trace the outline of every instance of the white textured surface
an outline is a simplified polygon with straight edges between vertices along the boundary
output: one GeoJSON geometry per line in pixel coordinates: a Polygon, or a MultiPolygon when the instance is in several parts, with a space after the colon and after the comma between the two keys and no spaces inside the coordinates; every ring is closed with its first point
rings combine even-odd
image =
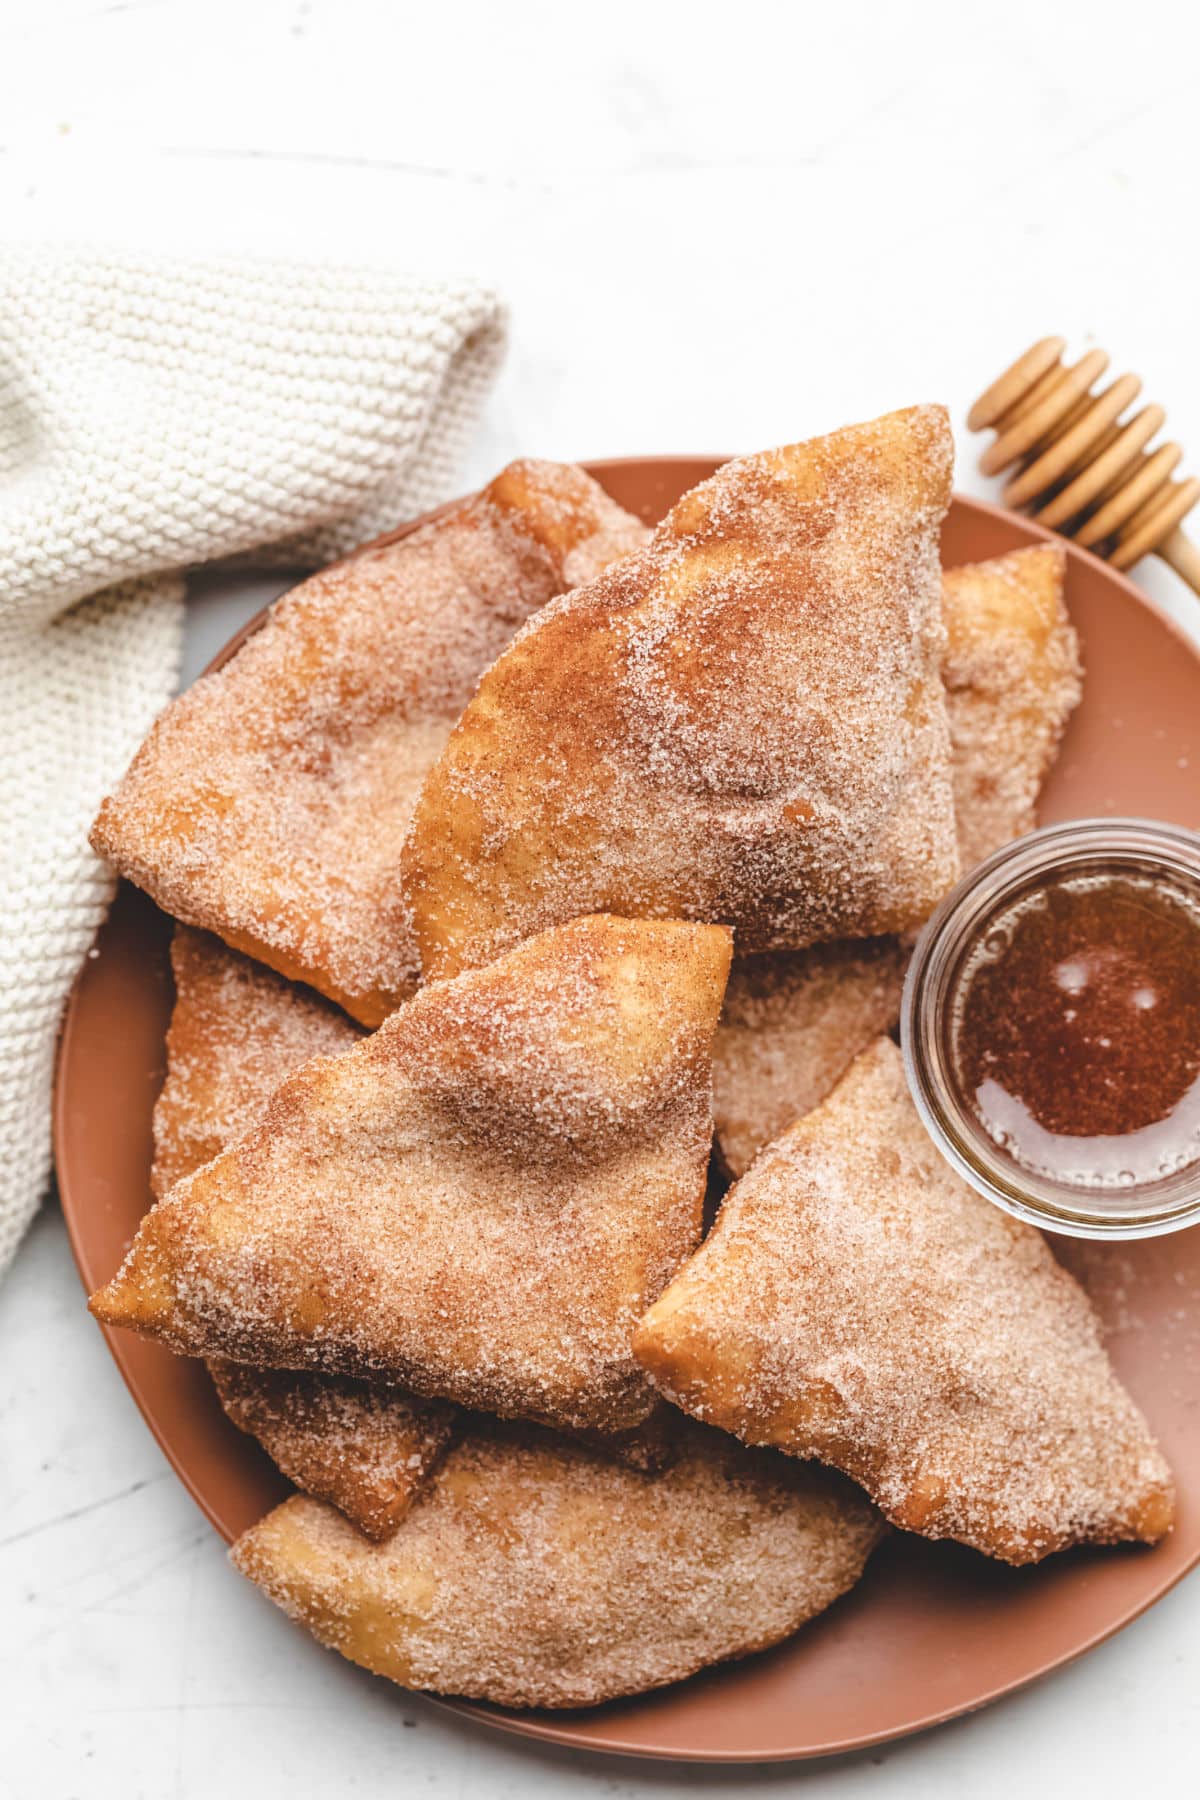
{"type": "MultiPolygon", "coordinates": [[[[1200,468],[1200,368],[1195,359],[1194,75],[1200,25],[1181,5],[930,5],[847,9],[796,4],[426,7],[416,19],[382,0],[160,0],[159,5],[10,0],[0,15],[0,213],[5,229],[40,235],[101,231],[166,247],[208,243],[459,268],[500,283],[514,306],[514,348],[466,473],[481,478],[517,451],[563,456],[754,447],[917,399],[946,398],[960,417],[977,387],[1033,337],[1052,330],[1103,343],[1171,410],[1171,427],[1200,468]]],[[[0,1700],[0,1793],[8,1800],[197,1800],[253,1793],[555,1800],[567,1795],[789,1794],[980,1800],[1191,1792],[1200,1740],[1200,1582],[1193,1580],[1087,1661],[1004,1705],[920,1739],[819,1769],[706,1774],[550,1755],[464,1726],[350,1671],[308,1644],[238,1581],[146,1433],[85,1315],[58,1215],[46,1211],[0,1292],[0,1700]]],[[[206,582],[190,614],[193,668],[264,588],[233,595],[206,582]]],[[[1147,564],[1138,575],[1184,619],[1195,605],[1167,572],[1147,564]]],[[[986,493],[964,436],[958,485],[986,493]]]]}

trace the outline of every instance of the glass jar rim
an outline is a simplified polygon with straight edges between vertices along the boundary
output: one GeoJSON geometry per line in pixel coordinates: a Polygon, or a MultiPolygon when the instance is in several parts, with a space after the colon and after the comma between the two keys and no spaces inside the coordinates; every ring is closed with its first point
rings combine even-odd
{"type": "Polygon", "coordinates": [[[1097,817],[1046,826],[1004,846],[968,872],[933,913],[918,936],[908,966],[901,1006],[901,1042],[907,1081],[920,1117],[936,1147],[963,1179],[1010,1214],[1055,1233],[1084,1238],[1127,1239],[1160,1235],[1200,1222],[1200,1165],[1194,1164],[1152,1182],[1115,1190],[1072,1186],[1021,1167],[990,1140],[960,1102],[948,1075],[948,1054],[942,1039],[940,1001],[980,923],[1035,882],[1100,864],[1148,870],[1200,886],[1200,833],[1167,822],[1127,817],[1097,817]]]}

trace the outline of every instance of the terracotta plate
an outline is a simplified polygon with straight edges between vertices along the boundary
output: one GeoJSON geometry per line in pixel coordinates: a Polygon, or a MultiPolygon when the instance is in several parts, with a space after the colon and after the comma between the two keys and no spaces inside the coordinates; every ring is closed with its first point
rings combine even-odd
{"type": "MultiPolygon", "coordinates": [[[[1194,1406],[1200,1390],[1200,1229],[1140,1245],[1087,1248],[1084,1273],[1114,1329],[1112,1349],[1118,1368],[1151,1420],[1180,1479],[1180,1517],[1172,1538],[1158,1549],[1070,1553],[1034,1570],[1012,1571],[963,1549],[895,1535],[852,1595],[782,1648],[636,1701],[573,1714],[514,1714],[479,1705],[462,1709],[505,1729],[595,1750],[714,1761],[789,1759],[833,1752],[893,1738],[981,1705],[1077,1656],[1132,1619],[1200,1560],[1200,1439],[1194,1406]]],[[[63,1205],[85,1289],[111,1277],[149,1200],[150,1116],[163,1072],[164,1034],[173,997],[166,953],[170,924],[143,896],[125,886],[73,991],[61,1042],[55,1109],[56,1158],[63,1205]]],[[[1083,640],[1088,683],[1041,810],[1046,820],[1101,813],[1141,814],[1200,827],[1200,658],[1133,585],[1084,552],[1070,549],[1069,605],[1083,640]]],[[[218,1531],[230,1540],[285,1494],[288,1486],[254,1445],[226,1422],[202,1367],[117,1331],[108,1342],[130,1390],[179,1476],[218,1531]]],[[[715,465],[713,460],[649,458],[594,464],[594,472],[617,499],[651,521],[715,465]]],[[[1031,524],[978,502],[956,499],[944,530],[946,564],[987,557],[1047,536],[1031,524]]]]}

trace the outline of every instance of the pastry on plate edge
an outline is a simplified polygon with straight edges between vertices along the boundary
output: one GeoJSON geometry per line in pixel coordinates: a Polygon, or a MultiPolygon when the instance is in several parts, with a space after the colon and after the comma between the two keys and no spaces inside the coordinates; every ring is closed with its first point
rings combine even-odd
{"type": "Polygon", "coordinates": [[[992,559],[947,570],[943,578],[943,611],[948,639],[941,672],[947,693],[957,825],[963,869],[969,869],[1006,843],[1034,829],[1037,797],[1054,761],[1066,724],[1082,693],[1079,644],[1065,607],[1066,552],[1059,545],[1035,545],[992,559]]]}
{"type": "Polygon", "coordinates": [[[686,1410],[745,1439],[830,1463],[861,1483],[891,1522],[929,1537],[952,1537],[1011,1563],[1031,1562],[1074,1543],[1159,1539],[1172,1524],[1174,1501],[1170,1472],[1137,1407],[1118,1379],[1103,1348],[1098,1320],[1083,1290],[1055,1260],[1040,1233],[995,1208],[951,1171],[928,1137],[909,1096],[897,1047],[883,1038],[859,1057],[823,1104],[769,1146],[727,1196],[705,1244],[640,1322],[635,1352],[665,1395],[686,1410]]]}
{"type": "Polygon", "coordinates": [[[145,1218],[119,1274],[90,1301],[101,1321],[136,1328],[183,1352],[395,1382],[422,1394],[577,1430],[624,1431],[646,1420],[656,1402],[628,1347],[634,1322],[699,1241],[711,1131],[711,1041],[729,967],[729,933],[716,926],[586,917],[541,935],[486,969],[424,989],[375,1033],[341,1054],[306,1063],[276,1090],[258,1127],[172,1191],[145,1218]]]}
{"type": "MultiPolygon", "coordinates": [[[[167,1037],[167,1071],[153,1118],[152,1191],[159,1197],[257,1125],[278,1083],[313,1056],[334,1053],[358,1040],[360,1029],[330,1003],[228,948],[215,938],[178,925],[170,945],[176,997],[167,1037]]],[[[222,1406],[235,1426],[257,1440],[285,1474],[306,1492],[335,1505],[367,1536],[379,1540],[393,1530],[450,1441],[456,1409],[391,1388],[315,1372],[262,1369],[214,1358],[208,1364],[222,1406]]]]}
{"type": "MultiPolygon", "coordinates": [[[[1077,640],[1063,601],[1066,553],[1058,546],[1041,545],[945,572],[942,583],[947,645],[942,666],[950,728],[957,831],[964,869],[1035,826],[1035,803],[1081,689],[1077,640]]],[[[899,938],[839,942],[802,951],[735,958],[714,1048],[714,1116],[722,1160],[733,1177],[745,1172],[759,1149],[823,1099],[856,1055],[876,1036],[898,1024],[907,950],[899,938]]]]}
{"type": "Polygon", "coordinates": [[[922,406],[802,444],[731,461],[682,498],[641,548],[537,614],[487,672],[423,785],[402,858],[424,973],[432,979],[485,963],[526,936],[584,911],[719,921],[733,927],[740,953],[905,930],[921,921],[958,875],[944,694],[938,529],[949,498],[953,446],[944,409],[922,406]]]}
{"type": "Polygon", "coordinates": [[[761,1650],[788,1636],[853,1586],[884,1527],[863,1494],[832,1472],[744,1448],[722,1434],[682,1421],[680,1454],[669,1471],[652,1479],[615,1465],[578,1444],[530,1428],[482,1428],[456,1443],[388,1544],[368,1545],[334,1511],[302,1497],[286,1502],[244,1534],[230,1553],[236,1566],[325,1645],[402,1685],[522,1707],[585,1707],[682,1679],[709,1664],[761,1650]]]}
{"type": "Polygon", "coordinates": [[[327,995],[367,1026],[379,1023],[417,985],[419,962],[398,858],[417,791],[484,670],[531,612],[643,540],[646,529],[576,466],[524,460],[510,465],[486,488],[396,542],[368,546],[302,583],[274,604],[265,622],[221,669],[200,678],[161,713],[115,792],[105,800],[92,830],[93,848],[170,913],[327,995]]]}

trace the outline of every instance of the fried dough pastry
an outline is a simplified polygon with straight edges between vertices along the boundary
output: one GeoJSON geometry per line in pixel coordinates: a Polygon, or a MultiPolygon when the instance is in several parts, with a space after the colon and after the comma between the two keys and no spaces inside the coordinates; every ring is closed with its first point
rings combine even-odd
{"type": "Polygon", "coordinates": [[[760,1154],[747,1176],[729,1191],[713,1233],[637,1328],[634,1350],[665,1394],[692,1413],[743,1438],[830,1463],[859,1481],[892,1522],[928,1537],[952,1537],[1011,1563],[1028,1563],[1074,1543],[1159,1539],[1173,1522],[1171,1474],[1143,1418],[1111,1368],[1090,1303],[1036,1230],[1009,1217],[969,1188],[938,1155],[909,1098],[898,1049],[884,1038],[860,1056],[826,1101],[760,1154]]]}
{"type": "MultiPolygon", "coordinates": [[[[333,1006],[203,934],[179,925],[170,948],[177,997],[167,1038],[167,1075],[155,1110],[152,1188],[158,1198],[256,1125],[275,1086],[311,1056],[334,1053],[358,1040],[359,1029],[333,1006]]],[[[214,1359],[208,1363],[220,1401],[235,1426],[258,1440],[280,1469],[304,1491],[334,1504],[367,1536],[379,1540],[393,1530],[450,1440],[456,1409],[390,1388],[374,1388],[346,1377],[253,1368],[214,1359]]]]}
{"type": "Polygon", "coordinates": [[[804,951],[734,958],[714,1046],[714,1122],[722,1163],[735,1179],[746,1172],[759,1150],[826,1097],[855,1056],[897,1021],[908,953],[899,939],[893,936],[820,945],[804,951]]]}
{"type": "Polygon", "coordinates": [[[951,736],[955,805],[962,864],[965,870],[1034,826],[1036,797],[1056,755],[1066,723],[1082,693],[1078,641],[1064,604],[1066,553],[1055,545],[1040,545],[944,573],[943,607],[948,639],[943,668],[951,736]]]}
{"type": "Polygon", "coordinates": [[[211,1359],[208,1366],[223,1408],[234,1425],[258,1441],[283,1473],[307,1494],[332,1503],[365,1537],[378,1542],[390,1537],[446,1452],[455,1428],[457,1410],[444,1402],[422,1400],[404,1391],[311,1372],[252,1368],[222,1359],[211,1359]]]}
{"type": "Polygon", "coordinates": [[[291,978],[308,982],[367,1025],[377,1024],[416,986],[418,959],[399,869],[399,850],[421,782],[486,667],[532,611],[644,539],[645,530],[579,468],[539,461],[512,464],[487,489],[397,542],[363,550],[306,581],[275,604],[266,622],[222,669],[198,681],[161,714],[116,792],[104,802],[91,835],[95,849],[177,918],[209,930],[291,978]]]}
{"type": "MultiPolygon", "coordinates": [[[[1055,756],[1067,718],[1081,696],[1077,640],[1064,606],[1065,552],[1054,546],[1039,546],[944,573],[942,601],[948,640],[942,667],[950,726],[957,831],[963,868],[970,867],[1003,844],[1033,828],[1035,799],[1055,756]]],[[[892,938],[735,960],[714,1047],[714,1119],[722,1159],[733,1176],[744,1174],[757,1151],[824,1098],[856,1054],[898,1022],[907,951],[892,938]]]]}
{"type": "Polygon", "coordinates": [[[711,1042],[728,972],[730,935],[720,927],[588,917],[543,934],[487,969],[424,989],[373,1035],[339,1055],[306,1063],[275,1091],[257,1128],[171,1191],[147,1216],[117,1277],[90,1302],[103,1323],[135,1327],[186,1353],[393,1381],[420,1393],[582,1430],[625,1431],[650,1415],[656,1397],[631,1356],[631,1328],[699,1241],[711,1128],[711,1042]]]}
{"type": "Polygon", "coordinates": [[[352,1045],[363,1034],[342,1012],[311,991],[293,985],[269,969],[225,947],[216,937],[177,925],[170,947],[176,998],[167,1037],[167,1072],[153,1115],[154,1155],[150,1183],[156,1199],[245,1134],[260,1118],[273,1089],[299,1065],[314,1056],[334,1054],[352,1045]]]}
{"type": "MultiPolygon", "coordinates": [[[[357,1027],[333,1005],[190,927],[176,926],[171,949],[176,998],[167,1040],[167,1074],[154,1115],[154,1159],[150,1181],[156,1198],[236,1141],[259,1121],[273,1090],[309,1057],[345,1049],[361,1035],[357,1027]]],[[[286,1475],[306,1492],[334,1504],[366,1535],[378,1541],[391,1532],[450,1440],[457,1412],[448,1403],[420,1399],[402,1390],[306,1371],[276,1371],[211,1359],[208,1365],[221,1403],[234,1424],[259,1442],[286,1475]]],[[[610,1438],[601,1433],[588,1434],[596,1449],[646,1472],[664,1467],[673,1454],[669,1408],[661,1402],[644,1422],[610,1438]]]]}
{"type": "Polygon", "coordinates": [[[803,444],[731,462],[679,501],[643,547],[538,614],[488,672],[424,785],[402,857],[424,972],[438,978],[485,962],[529,934],[591,908],[640,917],[685,917],[732,924],[740,951],[806,946],[819,940],[900,931],[920,921],[957,875],[945,705],[939,674],[942,647],[937,536],[948,497],[953,444],[943,409],[924,406],[803,444]]]}
{"type": "Polygon", "coordinates": [[[881,1520],[864,1498],[834,1474],[745,1449],[719,1434],[691,1425],[677,1463],[653,1481],[548,1434],[498,1430],[457,1443],[389,1545],[368,1546],[336,1513],[303,1498],[288,1501],[243,1535],[231,1551],[235,1565],[326,1646],[399,1684],[521,1707],[582,1707],[680,1680],[704,1666],[765,1648],[789,1635],[854,1585],[881,1533],[881,1520]]]}

